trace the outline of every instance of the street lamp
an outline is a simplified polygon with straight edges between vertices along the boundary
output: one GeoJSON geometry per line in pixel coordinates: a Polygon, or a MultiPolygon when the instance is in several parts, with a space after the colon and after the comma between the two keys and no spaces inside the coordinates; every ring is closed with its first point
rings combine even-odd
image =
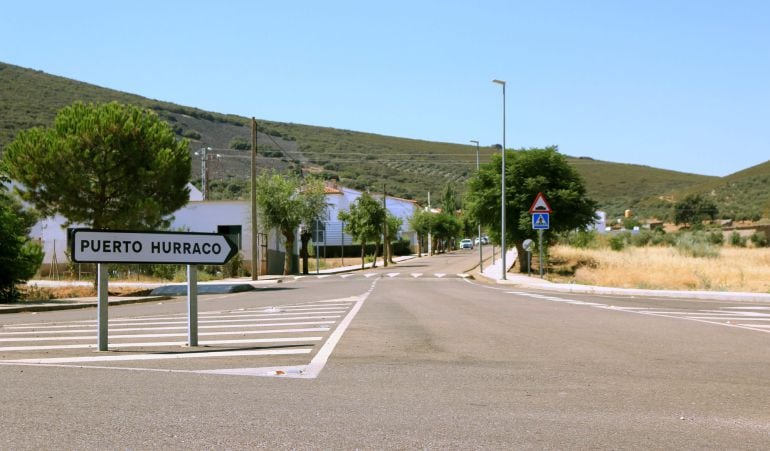
{"type": "MultiPolygon", "coordinates": [[[[483,273],[483,265],[482,248],[481,229],[481,225],[479,220],[478,229],[478,234],[479,256],[479,271],[483,273]]],[[[470,142],[476,144],[476,152],[477,174],[479,171],[479,140],[470,140],[470,142]]]]}
{"type": "Polygon", "coordinates": [[[505,238],[506,230],[506,207],[505,184],[506,173],[505,158],[505,153],[506,145],[505,141],[506,135],[505,92],[506,82],[502,80],[494,79],[492,82],[502,86],[503,102],[503,132],[502,155],[501,198],[501,243],[502,265],[502,279],[506,281],[506,242],[505,238]]]}

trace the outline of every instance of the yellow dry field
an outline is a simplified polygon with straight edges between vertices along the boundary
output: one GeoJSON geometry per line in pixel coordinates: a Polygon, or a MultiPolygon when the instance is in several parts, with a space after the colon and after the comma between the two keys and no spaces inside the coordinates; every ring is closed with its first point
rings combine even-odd
{"type": "Polygon", "coordinates": [[[718,258],[698,258],[683,256],[673,247],[629,247],[621,251],[581,249],[558,245],[551,247],[549,253],[551,261],[554,265],[548,279],[556,282],[631,288],[722,291],[770,293],[770,248],[744,248],[722,247],[718,258]]]}

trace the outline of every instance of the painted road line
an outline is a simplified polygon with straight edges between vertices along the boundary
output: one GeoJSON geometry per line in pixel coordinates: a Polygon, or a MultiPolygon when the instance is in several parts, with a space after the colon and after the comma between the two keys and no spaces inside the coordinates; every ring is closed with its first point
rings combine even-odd
{"type": "Polygon", "coordinates": [[[411,273],[411,276],[414,278],[418,278],[423,276],[423,273],[411,273]]]}
{"type": "MultiPolygon", "coordinates": [[[[305,322],[269,323],[263,324],[249,324],[247,325],[234,324],[206,326],[199,326],[199,329],[221,329],[238,328],[243,330],[247,330],[253,328],[288,326],[330,325],[337,321],[307,321],[305,322]]],[[[56,330],[4,332],[0,332],[0,336],[14,336],[36,334],[34,335],[53,334],[90,333],[95,333],[97,327],[93,327],[89,329],[81,329],[60,331],[56,330]]],[[[123,332],[156,331],[167,330],[187,330],[187,326],[175,326],[173,327],[151,327],[113,328],[112,330],[123,332]]]]}
{"type": "MultiPolygon", "coordinates": [[[[274,321],[297,320],[316,320],[340,318],[342,315],[321,315],[317,316],[303,316],[276,318],[266,318],[257,320],[251,319],[199,321],[199,324],[216,324],[239,323],[253,323],[274,321]]],[[[187,321],[165,321],[167,322],[149,323],[126,323],[121,326],[147,326],[151,325],[156,326],[169,326],[187,324],[187,321]]],[[[41,326],[37,327],[25,326],[18,327],[14,326],[6,326],[6,328],[15,330],[24,329],[50,329],[83,327],[83,325],[64,325],[62,326],[41,326]]],[[[120,328],[116,326],[117,330],[120,328]]]]}
{"type": "MultiPolygon", "coordinates": [[[[236,331],[211,332],[199,333],[200,336],[244,335],[263,334],[282,334],[306,332],[320,332],[329,331],[330,327],[318,327],[314,328],[310,328],[267,330],[247,331],[240,330],[236,331]]],[[[0,342],[29,342],[52,341],[61,341],[92,340],[94,335],[87,336],[51,337],[26,337],[0,338],[0,342]]],[[[114,334],[109,334],[109,339],[146,338],[186,337],[187,333],[167,333],[165,334],[124,334],[120,335],[114,334]]]]}
{"type": "Polygon", "coordinates": [[[390,278],[392,278],[397,276],[401,273],[389,273],[386,275],[390,278]]]}
{"type": "MultiPolygon", "coordinates": [[[[253,339],[233,340],[216,340],[200,341],[198,346],[224,345],[243,344],[260,344],[314,341],[321,341],[324,337],[294,337],[290,338],[253,339]]],[[[90,344],[66,345],[30,346],[6,347],[0,347],[0,352],[20,351],[78,349],[88,349],[97,347],[96,343],[90,344]]],[[[148,347],[181,346],[186,346],[188,341],[175,341],[173,342],[153,342],[131,343],[110,343],[109,348],[148,347]]]]}
{"type": "Polygon", "coordinates": [[[0,361],[0,364],[34,364],[43,365],[48,364],[81,363],[128,361],[155,360],[180,359],[224,357],[261,356],[297,355],[302,354],[310,354],[312,349],[301,348],[303,349],[259,350],[203,352],[185,353],[163,354],[108,355],[104,356],[94,356],[59,358],[27,359],[11,360],[0,361]]]}

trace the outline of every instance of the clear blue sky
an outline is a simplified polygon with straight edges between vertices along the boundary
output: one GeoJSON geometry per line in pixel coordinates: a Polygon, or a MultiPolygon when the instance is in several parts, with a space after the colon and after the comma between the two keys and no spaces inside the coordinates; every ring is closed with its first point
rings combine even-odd
{"type": "Polygon", "coordinates": [[[564,154],[712,175],[725,175],[770,160],[770,2],[742,0],[472,1],[213,1],[135,0],[128,2],[27,0],[4,2],[0,16],[0,61],[152,98],[224,113],[436,141],[466,143],[474,138],[486,146],[502,142],[502,89],[490,81],[495,78],[507,80],[507,147],[558,145],[564,154]]]}

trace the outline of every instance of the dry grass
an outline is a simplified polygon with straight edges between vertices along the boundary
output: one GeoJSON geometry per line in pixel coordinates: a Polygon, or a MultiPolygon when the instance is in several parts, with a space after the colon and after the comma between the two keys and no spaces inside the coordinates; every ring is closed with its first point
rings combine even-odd
{"type": "MultiPolygon", "coordinates": [[[[97,297],[96,289],[92,286],[73,286],[51,287],[23,286],[21,289],[24,301],[44,301],[56,299],[70,299],[86,297],[97,297]]],[[[122,287],[118,286],[109,288],[109,296],[118,296],[147,295],[149,290],[142,290],[132,287],[122,287]]]]}
{"type": "Polygon", "coordinates": [[[553,272],[548,275],[549,280],[592,285],[633,288],[688,290],[732,291],[766,293],[770,292],[770,248],[744,248],[722,247],[718,258],[697,258],[682,256],[676,249],[668,247],[629,247],[621,251],[580,249],[559,245],[551,247],[549,254],[551,261],[556,263],[553,272]]]}

